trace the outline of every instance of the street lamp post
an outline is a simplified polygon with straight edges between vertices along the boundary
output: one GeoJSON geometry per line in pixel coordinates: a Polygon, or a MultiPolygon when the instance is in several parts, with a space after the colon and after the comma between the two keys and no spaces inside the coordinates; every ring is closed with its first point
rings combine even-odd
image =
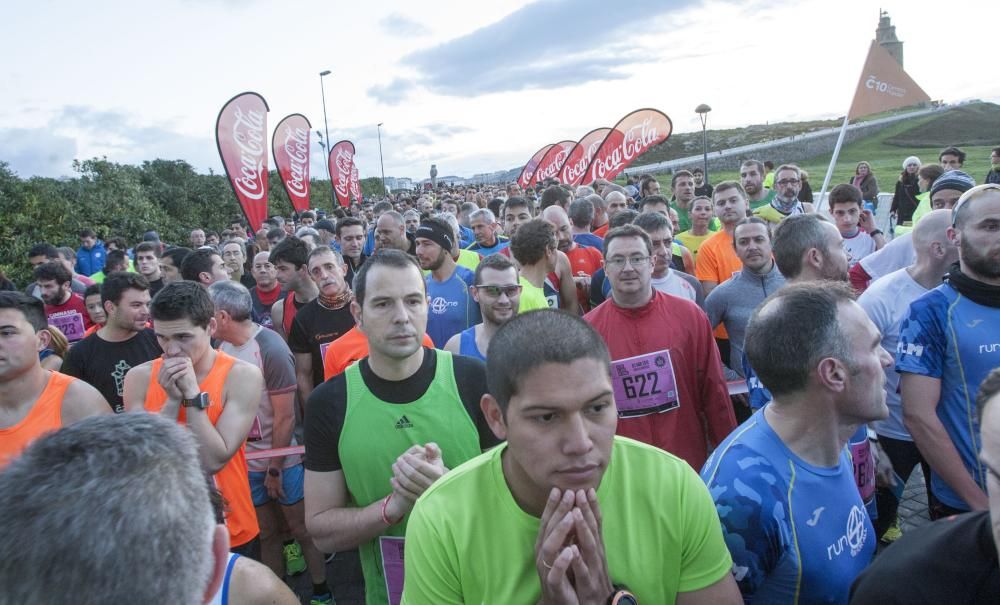
{"type": "MultiPolygon", "coordinates": [[[[329,166],[329,155],[331,142],[330,142],[327,117],[327,111],[325,99],[325,88],[323,78],[332,72],[329,70],[324,70],[319,73],[321,84],[321,90],[323,109],[326,145],[324,148],[325,153],[324,160],[328,174],[328,179],[330,180],[331,188],[333,187],[332,178],[329,166]]],[[[336,204],[334,200],[334,208],[336,204]]]]}
{"type": "Polygon", "coordinates": [[[696,107],[695,111],[699,116],[703,129],[703,163],[704,179],[703,183],[709,183],[709,175],[707,159],[707,131],[706,127],[707,121],[707,114],[711,111],[711,107],[708,105],[703,103],[696,107]]]}
{"type": "Polygon", "coordinates": [[[384,123],[378,123],[377,127],[378,133],[378,140],[380,159],[381,172],[382,178],[383,196],[389,195],[388,194],[385,183],[384,165],[381,142],[380,130],[383,124],[384,123]]]}

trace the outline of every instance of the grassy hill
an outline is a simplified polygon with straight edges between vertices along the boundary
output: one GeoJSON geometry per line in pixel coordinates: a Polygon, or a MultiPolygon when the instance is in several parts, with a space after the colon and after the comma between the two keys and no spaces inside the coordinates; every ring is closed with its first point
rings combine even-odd
{"type": "MultiPolygon", "coordinates": [[[[992,147],[1000,145],[1000,106],[990,103],[976,103],[958,107],[938,115],[925,116],[903,121],[865,138],[844,146],[841,150],[831,183],[835,184],[846,182],[853,176],[857,163],[863,160],[871,163],[882,192],[892,192],[901,171],[903,159],[915,154],[924,163],[936,163],[940,150],[950,145],[958,145],[968,154],[964,168],[978,183],[982,183],[990,167],[990,154],[992,147]]],[[[821,185],[833,151],[831,143],[830,153],[802,161],[799,166],[809,173],[811,186],[817,193],[821,185]]],[[[737,171],[721,172],[710,172],[711,183],[737,178],[737,171]]],[[[659,175],[658,180],[669,189],[669,175],[659,175]]],[[[765,141],[788,135],[772,133],[765,141]]],[[[636,161],[637,165],[648,163],[636,161]]]]}

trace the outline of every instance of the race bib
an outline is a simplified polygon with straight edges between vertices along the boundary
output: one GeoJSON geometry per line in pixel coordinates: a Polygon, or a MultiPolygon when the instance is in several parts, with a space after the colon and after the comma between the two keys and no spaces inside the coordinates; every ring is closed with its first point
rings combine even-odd
{"type": "Polygon", "coordinates": [[[320,355],[321,359],[325,360],[326,356],[326,352],[332,342],[331,340],[331,342],[323,343],[320,344],[320,355]]]}
{"type": "Polygon", "coordinates": [[[83,317],[79,312],[73,311],[53,315],[48,317],[48,322],[59,329],[66,337],[69,342],[75,342],[83,338],[85,330],[83,317]]]}
{"type": "Polygon", "coordinates": [[[680,404],[669,350],[663,350],[658,352],[612,361],[612,378],[615,401],[620,417],[627,418],[663,412],[678,408],[680,404]]]}
{"type": "Polygon", "coordinates": [[[867,503],[874,497],[875,491],[875,465],[870,442],[866,438],[862,441],[849,444],[849,449],[854,469],[855,478],[862,500],[867,503]]]}
{"type": "Polygon", "coordinates": [[[260,420],[259,416],[255,416],[253,423],[248,433],[247,437],[247,441],[253,442],[254,441],[258,441],[262,439],[262,429],[260,420]]]}
{"type": "Polygon", "coordinates": [[[379,543],[389,605],[399,605],[402,598],[404,577],[404,537],[383,536],[379,538],[379,543]]]}

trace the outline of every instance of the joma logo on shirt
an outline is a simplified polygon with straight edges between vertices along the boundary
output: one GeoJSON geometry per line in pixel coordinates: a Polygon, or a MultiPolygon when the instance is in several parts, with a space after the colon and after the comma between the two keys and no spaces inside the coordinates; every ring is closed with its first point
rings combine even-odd
{"type": "Polygon", "coordinates": [[[924,345],[918,345],[911,343],[898,342],[897,347],[897,353],[907,355],[912,355],[916,357],[921,357],[924,349],[924,345]]]}

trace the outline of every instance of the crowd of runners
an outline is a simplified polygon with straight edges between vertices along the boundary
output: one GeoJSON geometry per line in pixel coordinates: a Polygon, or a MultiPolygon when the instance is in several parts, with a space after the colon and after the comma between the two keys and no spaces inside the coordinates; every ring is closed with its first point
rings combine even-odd
{"type": "Polygon", "coordinates": [[[87,229],[71,242],[40,242],[28,252],[34,282],[0,292],[0,513],[7,532],[0,545],[0,603],[300,603],[285,579],[308,572],[312,605],[335,602],[327,564],[335,553],[358,552],[368,605],[461,603],[628,604],[1000,602],[1000,147],[982,186],[962,169],[965,153],[950,146],[932,163],[904,159],[891,204],[890,234],[876,228],[879,186],[865,161],[851,180],[815,200],[799,167],[745,160],[737,180],[707,183],[701,170],[674,172],[664,184],[650,175],[572,188],[552,181],[524,190],[515,184],[440,187],[334,210],[271,218],[255,233],[239,217],[220,231],[198,226],[186,242],[166,242],[152,229],[137,243],[87,229]],[[931,524],[902,534],[897,510],[904,486],[918,465],[923,467],[931,524]]]}

